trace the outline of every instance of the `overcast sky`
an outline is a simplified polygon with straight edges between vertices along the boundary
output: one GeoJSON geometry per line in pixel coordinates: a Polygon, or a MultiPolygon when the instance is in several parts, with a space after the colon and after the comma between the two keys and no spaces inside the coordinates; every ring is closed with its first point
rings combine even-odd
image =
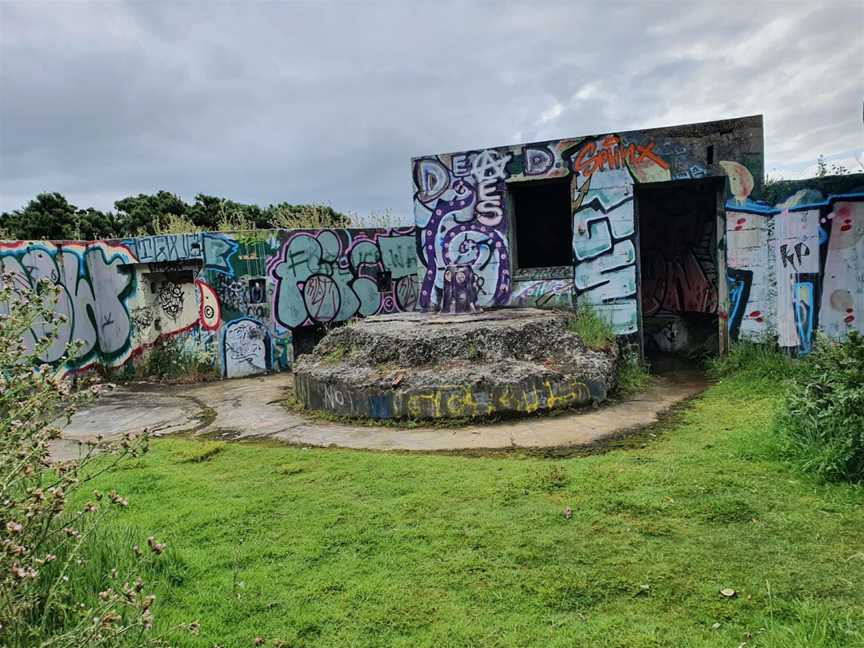
{"type": "Polygon", "coordinates": [[[200,192],[263,205],[278,201],[330,203],[339,210],[364,213],[386,210],[411,219],[411,156],[527,141],[652,127],[762,113],[766,130],[766,170],[793,178],[805,173],[820,153],[858,168],[856,157],[864,161],[864,2],[858,0],[703,2],[531,1],[269,2],[0,2],[0,210],[20,207],[40,191],[61,191],[77,205],[108,209],[121,196],[165,189],[190,200],[200,192]]]}

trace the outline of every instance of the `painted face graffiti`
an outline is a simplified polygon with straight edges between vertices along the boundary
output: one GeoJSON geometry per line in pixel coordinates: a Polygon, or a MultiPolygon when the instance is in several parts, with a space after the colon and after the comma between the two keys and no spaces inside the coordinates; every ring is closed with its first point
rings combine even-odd
{"type": "Polygon", "coordinates": [[[266,372],[272,370],[272,353],[269,333],[262,324],[251,319],[246,318],[233,321],[226,325],[223,332],[223,372],[225,377],[239,377],[266,372]]]}
{"type": "Polygon", "coordinates": [[[184,297],[182,286],[171,282],[165,282],[159,287],[158,296],[158,301],[163,312],[175,321],[182,311],[183,307],[184,297]]]}

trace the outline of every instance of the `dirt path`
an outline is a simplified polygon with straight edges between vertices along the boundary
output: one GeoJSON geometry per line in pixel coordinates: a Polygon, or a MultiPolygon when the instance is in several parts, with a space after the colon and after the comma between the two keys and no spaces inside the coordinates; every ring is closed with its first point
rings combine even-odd
{"type": "Polygon", "coordinates": [[[426,427],[412,428],[348,425],[312,420],[287,410],[281,403],[293,381],[291,373],[186,386],[145,384],[117,387],[90,407],[78,413],[64,432],[64,440],[54,451],[59,458],[76,454],[79,443],[100,434],[109,439],[147,428],[159,435],[185,431],[214,438],[237,439],[270,439],[298,445],[331,446],[362,449],[435,451],[450,450],[562,447],[589,444],[634,428],[651,424],[672,406],[704,390],[708,384],[700,373],[687,373],[653,378],[649,389],[629,400],[582,412],[546,417],[534,417],[487,425],[474,425],[453,429],[426,427]]]}

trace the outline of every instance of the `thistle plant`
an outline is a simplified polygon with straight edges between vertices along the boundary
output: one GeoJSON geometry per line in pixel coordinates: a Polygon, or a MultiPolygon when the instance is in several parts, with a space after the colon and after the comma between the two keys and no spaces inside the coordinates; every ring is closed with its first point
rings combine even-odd
{"type": "MultiPolygon", "coordinates": [[[[76,459],[52,461],[52,445],[79,407],[99,396],[100,386],[79,379],[76,385],[56,368],[64,366],[64,360],[52,367],[37,360],[51,345],[66,317],[54,309],[60,288],[44,279],[34,290],[23,290],[10,274],[0,277],[0,643],[1,647],[30,646],[49,647],[143,645],[148,641],[145,631],[152,626],[154,598],[145,591],[145,583],[136,575],[148,560],[156,560],[166,546],[151,538],[145,551],[138,550],[133,569],[114,570],[99,577],[105,585],[95,596],[81,596],[80,581],[87,575],[86,547],[99,525],[112,511],[129,505],[119,493],[92,491],[89,500],[73,508],[88,482],[125,458],[139,456],[147,450],[147,433],[109,443],[99,438],[82,445],[76,459]]],[[[67,348],[67,358],[76,350],[74,343],[67,348]]]]}

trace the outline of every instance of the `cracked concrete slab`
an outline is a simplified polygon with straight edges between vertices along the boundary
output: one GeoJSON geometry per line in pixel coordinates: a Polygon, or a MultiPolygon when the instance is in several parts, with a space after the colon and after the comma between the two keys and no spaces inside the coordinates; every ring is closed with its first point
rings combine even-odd
{"type": "Polygon", "coordinates": [[[174,387],[146,384],[128,385],[108,390],[96,403],[82,409],[73,416],[69,424],[63,430],[63,438],[52,443],[52,455],[56,461],[78,457],[83,450],[83,443],[96,440],[100,435],[106,440],[119,440],[125,433],[136,434],[146,429],[155,435],[174,433],[194,427],[205,408],[195,401],[179,392],[173,393],[174,387]]]}
{"type": "Polygon", "coordinates": [[[522,448],[528,449],[587,445],[657,421],[659,416],[676,404],[697,394],[707,387],[705,377],[696,372],[654,377],[646,391],[626,401],[612,403],[600,408],[546,417],[532,417],[491,424],[479,424],[458,428],[406,428],[341,424],[314,420],[288,410],[281,404],[292,388],[293,376],[287,373],[193,385],[121,385],[92,405],[78,413],[64,433],[64,442],[58,446],[58,452],[73,452],[78,443],[102,434],[106,439],[118,439],[126,432],[135,433],[147,428],[159,435],[188,431],[211,438],[240,439],[265,439],[300,445],[381,450],[438,451],[522,448]]]}

